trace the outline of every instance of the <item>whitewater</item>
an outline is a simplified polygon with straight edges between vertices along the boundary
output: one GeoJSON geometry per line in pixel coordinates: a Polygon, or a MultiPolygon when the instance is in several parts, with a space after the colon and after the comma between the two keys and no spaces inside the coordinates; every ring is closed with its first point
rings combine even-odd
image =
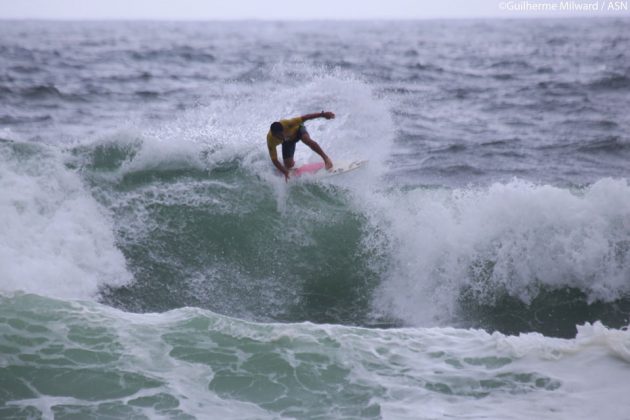
{"type": "MultiPolygon", "coordinates": [[[[630,390],[630,178],[628,19],[553,21],[310,22],[226,23],[105,23],[3,22],[0,31],[0,397],[1,418],[249,418],[372,418],[399,419],[483,418],[628,419],[625,396],[630,390]],[[271,121],[322,110],[334,111],[337,119],[308,121],[307,128],[333,161],[368,159],[369,165],[338,177],[293,179],[288,184],[272,170],[264,140],[271,121]]],[[[307,164],[318,157],[299,144],[295,160],[307,164]]]]}

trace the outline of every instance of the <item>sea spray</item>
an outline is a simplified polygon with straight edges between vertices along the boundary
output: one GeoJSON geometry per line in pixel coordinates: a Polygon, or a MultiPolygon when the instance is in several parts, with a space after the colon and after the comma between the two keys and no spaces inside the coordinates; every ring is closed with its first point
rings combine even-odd
{"type": "Polygon", "coordinates": [[[123,255],[116,246],[111,221],[105,208],[101,207],[84,187],[78,175],[63,165],[61,152],[51,147],[27,142],[0,141],[0,211],[2,218],[0,225],[0,292],[10,292],[19,290],[51,296],[83,298],[96,297],[101,287],[108,285],[116,287],[122,286],[131,280],[123,255]]]}
{"type": "Polygon", "coordinates": [[[603,179],[586,188],[574,191],[516,180],[509,183],[497,183],[488,187],[449,190],[419,188],[414,190],[384,192],[384,198],[369,201],[378,206],[376,223],[384,223],[391,247],[393,266],[380,287],[379,304],[386,305],[394,314],[412,324],[440,323],[455,318],[463,291],[479,302],[491,303],[507,294],[529,304],[542,289],[579,288],[590,302],[599,301],[609,302],[624,298],[630,292],[627,279],[630,274],[628,264],[630,215],[630,188],[625,180],[603,179]]]}

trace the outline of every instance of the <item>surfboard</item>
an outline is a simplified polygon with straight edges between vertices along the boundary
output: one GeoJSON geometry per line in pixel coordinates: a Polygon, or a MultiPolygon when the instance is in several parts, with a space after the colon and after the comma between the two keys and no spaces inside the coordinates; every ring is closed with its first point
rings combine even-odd
{"type": "Polygon", "coordinates": [[[324,176],[337,175],[357,169],[367,164],[368,160],[355,160],[357,161],[339,162],[333,162],[333,168],[326,171],[324,162],[317,162],[305,164],[297,168],[292,171],[292,176],[301,176],[307,174],[315,176],[324,176]]]}

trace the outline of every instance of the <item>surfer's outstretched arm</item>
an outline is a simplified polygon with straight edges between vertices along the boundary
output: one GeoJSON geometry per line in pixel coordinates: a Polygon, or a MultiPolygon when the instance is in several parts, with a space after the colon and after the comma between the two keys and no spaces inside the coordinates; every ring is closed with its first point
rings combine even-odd
{"type": "Polygon", "coordinates": [[[304,121],[320,118],[330,119],[334,119],[335,118],[335,114],[334,113],[329,111],[327,112],[321,111],[323,112],[318,113],[306,114],[300,117],[304,121]]]}

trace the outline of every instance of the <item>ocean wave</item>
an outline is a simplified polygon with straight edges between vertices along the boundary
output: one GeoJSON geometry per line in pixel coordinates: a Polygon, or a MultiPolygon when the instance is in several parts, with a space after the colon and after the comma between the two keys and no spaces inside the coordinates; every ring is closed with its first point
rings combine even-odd
{"type": "Polygon", "coordinates": [[[614,154],[625,151],[630,151],[630,142],[624,141],[620,136],[610,136],[603,139],[591,141],[586,143],[581,143],[576,149],[577,151],[585,153],[609,153],[614,154]]]}
{"type": "MultiPolygon", "coordinates": [[[[547,93],[558,94],[575,94],[581,92],[581,84],[577,83],[566,82],[548,81],[541,81],[536,84],[536,88],[543,90],[547,93]]],[[[526,88],[527,91],[531,88],[526,88]]]]}
{"type": "Polygon", "coordinates": [[[156,91],[150,90],[139,90],[134,92],[135,95],[144,99],[154,99],[158,98],[161,94],[161,93],[156,91]]]}
{"type": "Polygon", "coordinates": [[[368,329],[334,325],[250,323],[190,307],[159,314],[130,314],[90,302],[68,302],[20,294],[0,297],[0,335],[4,358],[0,370],[3,380],[0,413],[5,417],[53,413],[100,417],[207,417],[208,413],[225,418],[327,417],[394,418],[417,418],[419,411],[437,418],[468,417],[565,418],[587,419],[597,415],[609,418],[621,418],[625,413],[617,402],[627,393],[627,366],[630,361],[630,333],[626,330],[608,329],[598,323],[578,326],[577,337],[571,340],[548,338],[536,333],[513,336],[452,328],[368,329]]]}
{"type": "Polygon", "coordinates": [[[32,74],[42,72],[43,69],[39,66],[35,65],[16,65],[10,67],[9,70],[16,73],[21,74],[32,74]]]}
{"type": "Polygon", "coordinates": [[[481,143],[480,146],[489,148],[492,147],[498,147],[502,148],[505,147],[512,146],[515,144],[519,144],[524,143],[522,139],[518,137],[514,137],[516,138],[506,139],[492,140],[481,143]]]}
{"type": "Polygon", "coordinates": [[[179,170],[167,149],[154,149],[145,164],[130,162],[148,144],[138,143],[129,150],[105,149],[99,159],[112,159],[89,170],[123,171],[124,176],[112,184],[95,183],[116,215],[117,229],[124,240],[121,244],[137,280],[133,287],[110,288],[105,295],[106,302],[133,310],[159,310],[191,304],[247,318],[294,320],[299,306],[298,319],[368,325],[405,323],[418,325],[461,322],[467,325],[512,332],[524,330],[544,331],[552,335],[573,336],[575,324],[600,319],[618,327],[627,317],[624,300],[628,291],[623,280],[629,267],[623,227],[629,205],[609,199],[597,206],[600,197],[624,197],[627,184],[618,180],[603,180],[576,193],[549,185],[537,186],[520,180],[483,189],[376,191],[349,183],[344,190],[311,183],[295,185],[284,199],[284,225],[262,236],[255,234],[262,226],[276,226],[277,211],[272,184],[243,169],[241,159],[222,162],[204,170],[186,163],[192,156],[201,156],[192,148],[179,170]],[[537,322],[542,313],[561,306],[566,308],[562,322],[537,322]],[[238,290],[249,290],[246,296],[257,296],[259,286],[267,289],[265,303],[247,298],[238,290]],[[265,249],[272,259],[266,262],[259,253],[226,252],[230,248],[245,250],[265,249]],[[313,273],[299,262],[307,256],[321,270],[313,273]],[[523,318],[493,316],[510,307],[523,318]],[[327,249],[318,249],[321,239],[326,237],[327,249]],[[267,235],[281,240],[268,243],[263,240],[267,235]],[[428,299],[441,303],[437,305],[417,303],[428,299]],[[177,292],[172,291],[174,277],[179,279],[177,292]],[[293,251],[284,251],[284,241],[293,251]]]}
{"type": "Polygon", "coordinates": [[[131,82],[145,82],[155,78],[155,75],[149,71],[133,71],[135,72],[112,74],[114,75],[107,75],[106,77],[102,77],[101,80],[108,82],[120,82],[124,83],[131,82]]]}
{"type": "Polygon", "coordinates": [[[7,292],[22,290],[48,296],[94,298],[104,284],[121,285],[130,280],[122,254],[115,246],[113,232],[104,211],[84,188],[79,177],[65,168],[62,163],[60,154],[53,148],[32,143],[7,141],[0,143],[0,185],[3,192],[0,201],[4,222],[0,226],[0,291],[7,292]]]}
{"type": "Polygon", "coordinates": [[[39,122],[50,121],[53,119],[51,115],[26,116],[0,115],[0,124],[26,124],[39,122]]]}
{"type": "Polygon", "coordinates": [[[518,71],[525,70],[529,70],[532,68],[532,64],[526,61],[522,60],[518,60],[500,60],[492,63],[488,67],[492,69],[510,69],[518,71]]]}
{"type": "Polygon", "coordinates": [[[40,85],[32,86],[25,88],[20,91],[20,95],[26,98],[31,99],[61,98],[63,95],[59,89],[55,85],[50,84],[46,85],[40,85]]]}
{"type": "Polygon", "coordinates": [[[96,181],[97,195],[105,199],[114,215],[120,246],[134,275],[134,283],[124,287],[110,287],[101,296],[108,303],[134,311],[163,310],[191,305],[210,308],[218,312],[249,319],[268,320],[308,320],[320,322],[369,324],[370,292],[378,279],[371,265],[375,257],[361,250],[362,222],[344,203],[344,193],[311,184],[296,184],[283,204],[284,216],[278,211],[273,187],[240,167],[239,162],[224,162],[206,171],[158,169],[129,173],[112,185],[96,181]]]}
{"type": "MultiPolygon", "coordinates": [[[[326,183],[299,183],[287,187],[272,175],[259,154],[214,141],[214,128],[199,129],[196,113],[180,122],[143,133],[125,133],[76,149],[74,165],[90,183],[93,193],[114,215],[118,242],[136,279],[132,286],[106,288],[101,298],[110,304],[135,311],[160,310],[193,305],[249,319],[342,322],[364,325],[427,325],[457,323],[505,331],[535,330],[572,337],[576,324],[596,319],[596,314],[610,313],[605,322],[618,326],[627,316],[624,302],[627,291],[622,280],[628,269],[623,231],[628,203],[616,202],[610,197],[625,197],[623,180],[602,180],[579,191],[515,181],[483,188],[380,189],[378,180],[370,184],[341,180],[341,189],[326,183]],[[535,322],[540,313],[565,305],[565,322],[535,322]],[[488,316],[493,310],[499,312],[510,303],[531,322],[488,316]],[[191,141],[192,134],[204,133],[205,144],[191,141]],[[320,270],[316,272],[301,263],[306,257],[320,270]],[[263,302],[254,298],[264,293],[263,302]],[[607,197],[600,205],[597,197],[607,197]]],[[[474,167],[454,165],[449,171],[476,171],[474,167]]],[[[502,148],[506,141],[488,143],[485,147],[502,148]]],[[[446,168],[443,164],[430,169],[432,173],[446,168]]]]}
{"type": "MultiPolygon", "coordinates": [[[[57,101],[80,102],[86,102],[92,99],[92,92],[87,94],[79,93],[73,93],[63,92],[60,88],[53,84],[43,84],[39,85],[29,85],[19,88],[10,88],[6,86],[0,86],[0,96],[9,99],[13,102],[22,103],[31,101],[30,103],[34,104],[38,101],[49,102],[57,101]]],[[[50,105],[45,109],[50,110],[50,105]]],[[[89,85],[85,87],[89,90],[89,85]]],[[[98,93],[103,93],[99,91],[98,93]]]]}
{"type": "MultiPolygon", "coordinates": [[[[109,287],[100,295],[104,302],[133,311],[163,310],[192,305],[249,319],[300,320],[386,325],[389,320],[372,320],[370,313],[370,296],[378,277],[371,265],[377,257],[362,250],[359,245],[363,223],[356,211],[345,204],[349,193],[330,184],[304,181],[286,185],[274,173],[261,145],[273,115],[261,122],[256,119],[244,122],[239,115],[255,115],[256,101],[242,101],[235,113],[230,105],[216,101],[216,108],[206,107],[190,111],[177,120],[146,130],[119,131],[98,141],[72,148],[67,164],[81,173],[102,205],[112,212],[119,245],[134,276],[134,283],[121,287],[109,287]],[[320,261],[312,265],[303,263],[307,260],[320,261]],[[225,126],[237,128],[226,131],[225,126]]],[[[336,131],[324,132],[309,124],[312,134],[337,160],[347,156],[377,156],[370,164],[377,174],[390,122],[379,103],[370,106],[370,93],[364,84],[332,75],[302,86],[300,93],[290,95],[297,101],[306,101],[331,89],[343,92],[335,108],[343,125],[336,131]],[[385,134],[380,138],[351,141],[366,129],[385,134]],[[344,122],[344,108],[351,108],[358,119],[344,122]],[[368,141],[374,142],[373,147],[365,149],[368,141]]],[[[302,147],[295,156],[299,159],[310,156],[302,147]]],[[[292,88],[274,93],[283,98],[292,88]]]]}
{"type": "Polygon", "coordinates": [[[416,63],[405,66],[408,68],[412,70],[419,71],[423,71],[431,72],[442,73],[446,70],[445,69],[439,66],[434,64],[417,62],[416,63]]]}
{"type": "Polygon", "coordinates": [[[170,61],[174,59],[180,59],[183,61],[187,62],[210,63],[215,61],[214,55],[202,49],[195,48],[188,46],[175,46],[170,48],[149,49],[141,51],[132,51],[128,53],[134,60],[143,61],[165,60],[170,61]]]}
{"type": "MultiPolygon", "coordinates": [[[[600,180],[577,192],[556,186],[496,181],[525,167],[537,177],[538,137],[528,127],[544,130],[533,117],[543,110],[567,110],[567,104],[576,107],[585,101],[509,99],[509,92],[521,86],[508,81],[506,93],[495,98],[483,59],[458,66],[456,59],[435,64],[449,74],[436,86],[406,83],[408,68],[376,65],[366,59],[361,69],[373,76],[295,62],[260,65],[263,79],[252,85],[239,79],[259,57],[255,56],[245,64],[234,65],[217,77],[231,81],[212,88],[200,104],[159,120],[154,118],[157,104],[146,100],[146,119],[113,110],[115,125],[95,123],[77,146],[65,151],[61,173],[85,183],[76,195],[99,204],[78,226],[105,225],[111,236],[95,234],[98,245],[119,255],[118,270],[128,269],[134,281],[125,285],[92,275],[102,301],[134,311],[161,310],[193,305],[249,319],[345,322],[361,325],[443,325],[460,322],[462,306],[471,302],[500,308],[504,299],[514,298],[528,307],[548,291],[573,290],[588,306],[600,301],[611,306],[624,297],[624,288],[615,283],[627,269],[623,245],[625,238],[612,227],[624,226],[624,214],[607,214],[616,204],[622,213],[627,202],[614,203],[610,197],[628,194],[616,181],[600,180]],[[264,147],[264,137],[272,120],[326,107],[338,112],[336,120],[308,122],[309,132],[336,159],[369,159],[371,164],[362,172],[329,180],[286,183],[274,174],[264,147]],[[522,120],[532,123],[522,131],[517,149],[534,150],[522,163],[496,157],[523,158],[500,145],[437,149],[438,144],[476,145],[500,133],[512,110],[524,111],[522,120]],[[488,91],[484,108],[451,107],[453,96],[488,91]],[[480,164],[475,154],[478,150],[497,159],[496,165],[480,164]],[[599,188],[608,191],[600,208],[589,194],[599,188]],[[404,186],[392,181],[390,173],[404,166],[404,186]],[[487,115],[487,125],[472,126],[466,122],[483,120],[483,112],[500,112],[497,118],[487,115]],[[472,186],[454,189],[443,186],[447,177],[472,186]],[[433,146],[443,159],[423,160],[433,146]],[[450,155],[472,153],[471,159],[450,159],[450,155]],[[123,126],[112,133],[110,126],[123,126]]],[[[161,54],[170,51],[169,43],[139,49],[138,64],[120,72],[100,69],[92,85],[103,89],[103,82],[148,81],[166,75],[192,81],[179,66],[186,58],[164,64],[161,54]],[[143,65],[142,53],[158,53],[145,59],[160,62],[157,68],[143,65]]],[[[133,92],[161,91],[142,85],[128,86],[123,96],[109,95],[101,105],[135,108],[133,92]]],[[[84,109],[70,107],[64,121],[85,121],[84,109]]],[[[32,83],[36,86],[54,86],[46,95],[67,97],[65,85],[32,83]]],[[[295,156],[300,163],[315,158],[309,149],[299,146],[295,156]]],[[[503,329],[496,319],[486,324],[482,307],[475,325],[503,329]]],[[[53,146],[66,134],[42,132],[53,146]]],[[[413,70],[415,74],[443,73],[426,67],[413,70]]],[[[130,48],[116,48],[129,61],[130,48]]],[[[553,169],[543,169],[540,176],[553,177],[553,169]]],[[[591,319],[576,315],[575,323],[591,319]]],[[[349,63],[362,63],[352,55],[349,63]]]]}
{"type": "Polygon", "coordinates": [[[589,83],[589,87],[594,89],[611,90],[623,90],[630,89],[630,77],[626,74],[621,74],[617,73],[607,75],[589,83]]]}
{"type": "MultiPolygon", "coordinates": [[[[519,181],[505,184],[494,184],[486,190],[464,189],[450,191],[418,190],[392,196],[388,200],[396,203],[395,208],[386,206],[379,217],[387,221],[391,256],[395,262],[386,280],[381,284],[380,301],[385,310],[412,324],[448,322],[456,317],[462,293],[472,294],[479,304],[495,305],[497,297],[509,295],[528,305],[545,289],[577,288],[584,294],[587,305],[596,301],[611,302],[625,298],[630,291],[626,279],[630,271],[627,229],[630,205],[627,201],[629,187],[625,180],[604,179],[577,193],[550,186],[538,186],[519,181]]],[[[576,323],[586,314],[574,313],[576,323]]]]}
{"type": "Polygon", "coordinates": [[[12,93],[12,89],[6,86],[2,85],[0,85],[0,96],[4,96],[12,93]]]}
{"type": "MultiPolygon", "coordinates": [[[[630,192],[624,131],[627,127],[627,23],[620,19],[577,19],[565,22],[529,19],[476,22],[302,22],[296,23],[2,22],[0,87],[6,124],[0,130],[0,418],[283,418],[595,418],[626,419],[628,387],[630,296],[630,192]],[[370,164],[346,175],[283,180],[270,163],[264,140],[271,121],[324,109],[336,112],[337,119],[308,121],[307,129],[334,161],[366,159],[370,164]]],[[[295,153],[298,165],[320,159],[302,144],[295,153]]]]}
{"type": "Polygon", "coordinates": [[[461,176],[472,175],[476,176],[481,175],[485,173],[484,169],[473,165],[465,164],[458,164],[444,165],[442,164],[438,166],[427,165],[421,170],[425,171],[429,171],[440,175],[447,176],[452,176],[457,175],[461,176]]]}
{"type": "MultiPolygon", "coordinates": [[[[582,153],[586,156],[596,154],[616,154],[627,151],[630,145],[619,136],[612,135],[601,138],[597,138],[590,140],[583,140],[575,142],[569,142],[561,144],[548,144],[538,147],[542,150],[563,150],[574,151],[582,153]]],[[[582,125],[586,127],[591,127],[596,126],[610,128],[616,127],[611,122],[606,120],[598,121],[582,121],[577,122],[567,121],[566,123],[570,125],[582,125]]]]}
{"type": "Polygon", "coordinates": [[[562,122],[562,124],[567,126],[574,127],[580,127],[600,129],[607,130],[612,130],[618,128],[619,124],[615,121],[610,119],[604,118],[594,119],[578,119],[570,118],[562,122]]]}

